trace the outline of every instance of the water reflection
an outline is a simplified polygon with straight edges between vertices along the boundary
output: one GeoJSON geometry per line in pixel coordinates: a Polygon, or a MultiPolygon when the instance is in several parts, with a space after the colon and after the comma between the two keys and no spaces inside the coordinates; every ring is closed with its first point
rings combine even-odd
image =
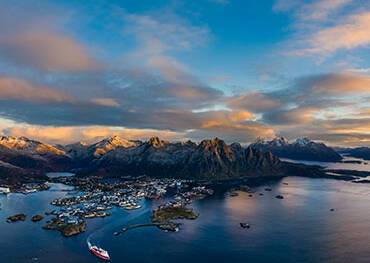
{"type": "Polygon", "coordinates": [[[37,262],[100,262],[87,252],[85,240],[91,233],[95,240],[111,252],[113,262],[127,262],[134,263],[151,262],[160,263],[175,262],[179,263],[192,262],[244,262],[248,261],[261,262],[349,262],[367,262],[370,257],[370,237],[368,233],[370,226],[370,184],[357,184],[333,180],[290,177],[269,186],[273,191],[265,191],[264,187],[253,188],[256,193],[251,198],[248,193],[239,192],[239,196],[233,197],[215,196],[210,199],[193,203],[194,209],[201,214],[196,221],[185,221],[181,231],[177,233],[166,233],[155,228],[146,228],[130,231],[119,237],[114,237],[112,233],[127,223],[150,221],[150,208],[158,203],[145,202],[142,209],[128,212],[118,208],[112,209],[113,217],[89,220],[87,232],[72,238],[63,238],[58,232],[41,230],[42,222],[34,223],[29,220],[20,223],[10,224],[5,223],[6,217],[17,212],[23,212],[30,216],[47,211],[53,208],[49,203],[54,198],[64,196],[68,192],[60,191],[67,186],[53,185],[51,191],[26,195],[14,194],[0,197],[2,208],[0,212],[0,252],[7,262],[33,262],[32,258],[37,258],[37,262]],[[239,222],[246,222],[251,225],[251,229],[241,229],[239,222]],[[282,200],[274,198],[278,193],[286,197],[282,200]]]}

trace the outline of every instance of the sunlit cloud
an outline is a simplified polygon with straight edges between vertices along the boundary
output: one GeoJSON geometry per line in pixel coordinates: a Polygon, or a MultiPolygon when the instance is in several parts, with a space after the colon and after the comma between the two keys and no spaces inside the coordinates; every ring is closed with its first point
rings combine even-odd
{"type": "Polygon", "coordinates": [[[134,140],[146,140],[151,137],[158,136],[167,140],[179,140],[183,138],[183,134],[165,130],[141,129],[130,129],[119,127],[90,126],[68,127],[39,126],[29,125],[19,125],[19,124],[13,127],[4,128],[1,133],[12,136],[24,136],[46,142],[50,143],[65,144],[74,143],[80,141],[87,143],[92,143],[107,137],[115,135],[121,136],[122,138],[134,140]]]}
{"type": "Polygon", "coordinates": [[[92,99],[92,102],[98,105],[110,107],[118,107],[119,105],[119,104],[115,99],[109,98],[96,98],[92,99]]]}
{"type": "Polygon", "coordinates": [[[45,70],[56,71],[79,71],[92,70],[97,68],[97,62],[92,59],[84,46],[65,34],[53,32],[46,29],[34,29],[32,28],[26,31],[13,33],[15,35],[9,35],[5,38],[0,39],[0,56],[1,56],[13,63],[45,70]]]}
{"type": "Polygon", "coordinates": [[[37,102],[72,102],[73,98],[59,91],[51,89],[45,86],[39,85],[34,84],[22,79],[14,78],[10,77],[0,76],[0,100],[9,100],[37,102]]]}
{"type": "Polygon", "coordinates": [[[370,12],[361,12],[363,13],[354,14],[347,17],[344,21],[332,26],[322,28],[312,33],[308,33],[308,35],[303,37],[299,42],[300,47],[292,52],[292,54],[303,55],[313,55],[317,54],[326,56],[340,50],[352,50],[350,49],[365,47],[370,45],[370,33],[368,29],[370,25],[370,12]]]}

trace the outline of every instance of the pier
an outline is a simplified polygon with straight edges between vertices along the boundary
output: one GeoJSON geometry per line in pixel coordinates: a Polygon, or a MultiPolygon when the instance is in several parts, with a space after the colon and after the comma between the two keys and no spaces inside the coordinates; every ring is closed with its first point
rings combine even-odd
{"type": "Polygon", "coordinates": [[[126,226],[121,229],[121,231],[114,232],[114,235],[117,236],[124,233],[125,232],[132,229],[144,227],[151,227],[163,225],[164,224],[156,223],[147,223],[143,224],[134,224],[126,226]]]}

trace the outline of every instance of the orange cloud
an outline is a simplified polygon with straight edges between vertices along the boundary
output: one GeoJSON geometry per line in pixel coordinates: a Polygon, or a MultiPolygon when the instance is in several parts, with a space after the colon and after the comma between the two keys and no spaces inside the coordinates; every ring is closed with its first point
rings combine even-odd
{"type": "Polygon", "coordinates": [[[110,98],[94,98],[96,99],[92,99],[92,102],[98,105],[110,107],[119,107],[119,103],[114,99],[110,98]]]}
{"type": "Polygon", "coordinates": [[[24,80],[15,78],[7,77],[0,77],[0,99],[10,99],[26,101],[51,102],[71,102],[73,99],[69,96],[58,91],[51,89],[47,87],[35,85],[24,80]]]}
{"type": "Polygon", "coordinates": [[[141,129],[133,129],[98,126],[84,126],[72,127],[70,126],[64,127],[44,126],[32,125],[19,125],[7,128],[3,128],[3,133],[7,135],[18,136],[24,136],[41,141],[56,144],[64,144],[73,143],[78,141],[82,141],[90,143],[95,142],[101,139],[109,136],[118,135],[123,138],[136,140],[137,139],[147,139],[154,136],[158,136],[161,138],[168,140],[179,140],[183,138],[183,134],[167,130],[141,129]]]}
{"type": "Polygon", "coordinates": [[[5,57],[13,62],[42,69],[54,71],[81,71],[95,69],[97,66],[96,62],[89,56],[84,46],[80,44],[73,39],[65,35],[45,30],[35,31],[30,31],[19,33],[16,35],[0,41],[0,48],[3,52],[5,57]]]}
{"type": "Polygon", "coordinates": [[[359,95],[362,93],[370,93],[370,77],[361,75],[357,75],[346,73],[340,74],[334,74],[328,75],[321,79],[316,82],[312,88],[312,92],[320,93],[336,95],[340,96],[345,95],[359,95]]]}
{"type": "Polygon", "coordinates": [[[205,112],[204,115],[201,125],[202,128],[210,129],[213,128],[221,127],[230,126],[243,123],[243,122],[254,119],[254,115],[250,112],[246,111],[211,111],[209,112],[205,112]]]}
{"type": "Polygon", "coordinates": [[[342,23],[331,27],[320,30],[309,37],[309,39],[306,39],[302,42],[306,45],[308,44],[311,46],[308,48],[303,48],[295,53],[299,55],[312,54],[329,54],[341,49],[351,49],[359,47],[364,47],[370,44],[370,12],[365,12],[357,14],[351,16],[342,23]]]}

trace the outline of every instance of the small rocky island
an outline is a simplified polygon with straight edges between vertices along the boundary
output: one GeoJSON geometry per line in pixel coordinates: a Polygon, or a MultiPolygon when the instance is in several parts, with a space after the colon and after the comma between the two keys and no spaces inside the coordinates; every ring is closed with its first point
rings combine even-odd
{"type": "Polygon", "coordinates": [[[8,217],[6,221],[6,222],[11,223],[19,221],[25,221],[26,219],[26,215],[22,213],[23,214],[18,214],[11,216],[8,217]]]}
{"type": "Polygon", "coordinates": [[[176,206],[172,205],[170,206],[161,206],[154,210],[153,209],[152,218],[151,217],[152,223],[160,224],[158,226],[158,227],[163,230],[172,231],[178,231],[179,223],[174,222],[174,220],[180,220],[182,219],[193,220],[197,219],[199,215],[193,211],[193,209],[185,207],[186,206],[176,206]]]}
{"type": "Polygon", "coordinates": [[[31,221],[36,222],[40,221],[44,218],[43,217],[42,215],[34,215],[33,217],[32,215],[31,221]]]}
{"type": "Polygon", "coordinates": [[[86,222],[83,220],[77,220],[74,222],[67,222],[58,218],[53,218],[45,224],[42,229],[51,230],[56,230],[61,232],[63,236],[68,237],[79,234],[80,233],[85,231],[86,229],[86,222]]]}

